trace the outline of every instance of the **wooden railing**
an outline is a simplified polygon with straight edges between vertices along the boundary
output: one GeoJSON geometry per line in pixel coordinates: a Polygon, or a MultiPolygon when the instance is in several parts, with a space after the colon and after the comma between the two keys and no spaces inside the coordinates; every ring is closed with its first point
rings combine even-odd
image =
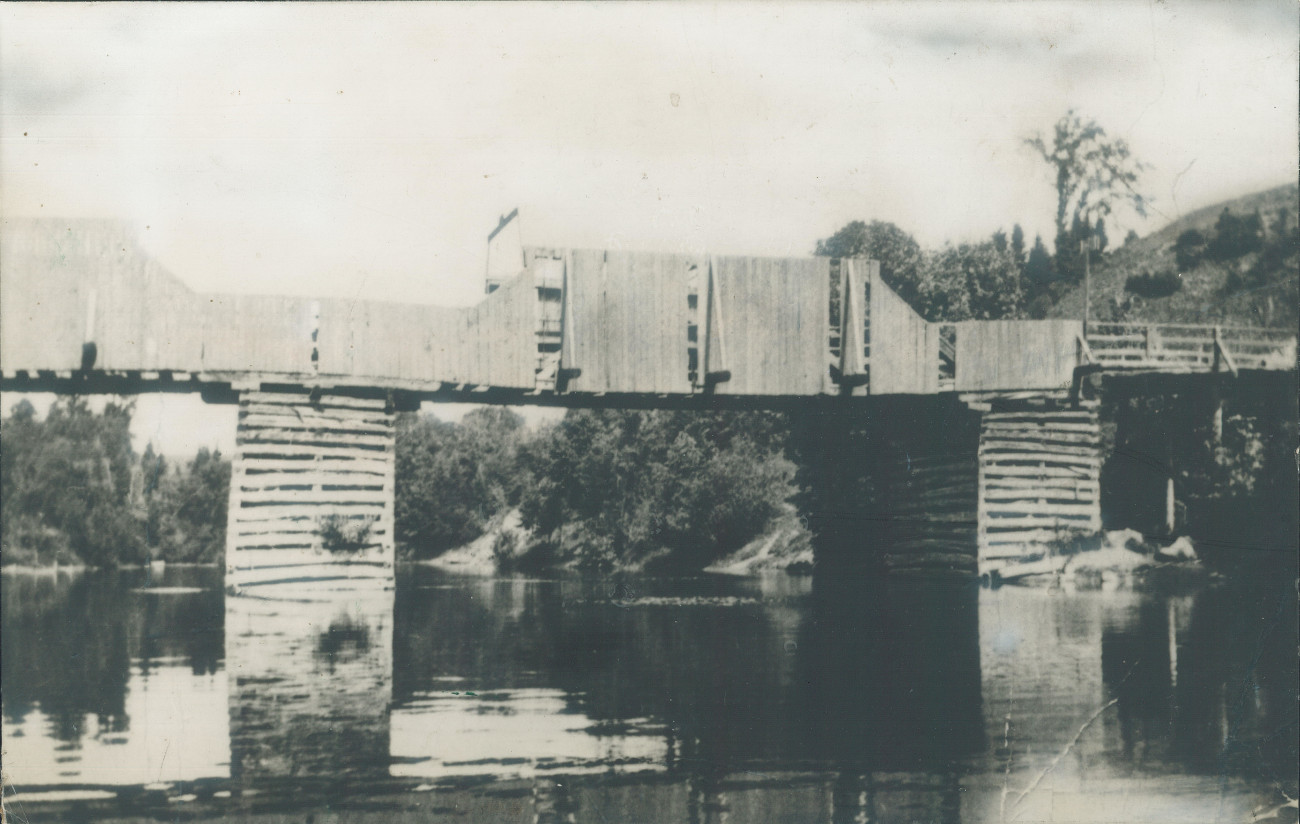
{"type": "Polygon", "coordinates": [[[1252,327],[1174,324],[1092,323],[1087,326],[1086,339],[1093,361],[1108,368],[1160,369],[1166,371],[1187,371],[1288,370],[1296,367],[1296,336],[1294,330],[1252,327]]]}

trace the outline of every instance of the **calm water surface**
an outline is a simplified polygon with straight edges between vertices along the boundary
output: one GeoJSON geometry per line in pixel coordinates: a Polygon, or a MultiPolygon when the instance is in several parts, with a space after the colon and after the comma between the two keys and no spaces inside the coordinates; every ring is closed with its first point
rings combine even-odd
{"type": "Polygon", "coordinates": [[[259,600],[225,597],[219,570],[201,569],[3,578],[3,744],[10,812],[18,820],[130,819],[134,820],[375,821],[775,822],[1248,821],[1296,795],[1296,589],[1289,578],[1164,593],[987,590],[957,582],[874,583],[850,578],[456,578],[428,568],[407,568],[394,592],[362,600],[259,600]]]}

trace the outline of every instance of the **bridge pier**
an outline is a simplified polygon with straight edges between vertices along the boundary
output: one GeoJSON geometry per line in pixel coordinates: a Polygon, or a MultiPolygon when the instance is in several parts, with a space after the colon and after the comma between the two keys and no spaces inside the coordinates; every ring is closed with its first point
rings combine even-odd
{"type": "Polygon", "coordinates": [[[975,576],[976,567],[977,462],[980,417],[952,396],[923,398],[881,397],[864,404],[834,405],[799,418],[795,438],[807,472],[809,499],[804,503],[817,541],[817,566],[835,575],[941,573],[975,576]]]}
{"type": "Polygon", "coordinates": [[[1025,402],[999,404],[982,416],[979,455],[978,556],[981,577],[1021,558],[1043,552],[1051,542],[1078,533],[1090,534],[1101,530],[1100,473],[1103,460],[1097,406],[1073,408],[1049,400],[1032,405],[1025,402]]]}
{"type": "Polygon", "coordinates": [[[232,462],[226,547],[227,587],[232,592],[264,593],[288,587],[327,591],[392,589],[394,573],[395,412],[386,400],[301,392],[244,391],[240,393],[236,450],[232,462]]]}

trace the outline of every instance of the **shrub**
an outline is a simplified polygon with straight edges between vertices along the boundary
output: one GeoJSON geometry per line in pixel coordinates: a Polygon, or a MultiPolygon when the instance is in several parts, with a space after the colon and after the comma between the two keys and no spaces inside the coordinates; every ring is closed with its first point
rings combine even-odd
{"type": "Polygon", "coordinates": [[[1181,275],[1175,272],[1167,271],[1153,275],[1144,270],[1142,274],[1128,277],[1125,284],[1125,290],[1129,292],[1144,298],[1159,298],[1171,295],[1178,291],[1182,286],[1181,275]]]}
{"type": "Polygon", "coordinates": [[[1187,270],[1195,268],[1200,263],[1205,252],[1206,239],[1202,233],[1195,229],[1188,229],[1178,236],[1174,247],[1177,264],[1181,270],[1187,270]]]}
{"type": "Polygon", "coordinates": [[[1028,316],[1032,319],[1045,319],[1054,305],[1048,294],[1038,294],[1030,303],[1027,310],[1028,316]]]}
{"type": "Polygon", "coordinates": [[[1261,216],[1258,211],[1248,216],[1235,216],[1226,207],[1216,223],[1215,236],[1207,243],[1205,253],[1210,259],[1223,261],[1233,259],[1258,250],[1263,246],[1263,224],[1261,216]]]}
{"type": "Polygon", "coordinates": [[[318,519],[318,533],[321,538],[323,548],[332,553],[353,553],[365,548],[370,542],[370,533],[374,522],[369,519],[354,521],[339,515],[330,515],[318,519]]]}

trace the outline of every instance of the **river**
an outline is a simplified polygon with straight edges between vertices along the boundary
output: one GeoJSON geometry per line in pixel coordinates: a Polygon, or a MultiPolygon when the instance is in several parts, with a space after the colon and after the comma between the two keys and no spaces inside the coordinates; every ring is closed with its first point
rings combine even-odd
{"type": "Polygon", "coordinates": [[[1247,821],[1296,795],[1296,606],[1294,580],[1276,578],[1161,592],[1065,592],[1011,587],[989,590],[965,581],[882,581],[801,577],[458,578],[427,567],[404,567],[394,591],[361,601],[267,601],[225,596],[220,571],[205,568],[10,576],[3,578],[3,738],[7,809],[15,821],[78,820],[741,822],[1247,821]]]}

